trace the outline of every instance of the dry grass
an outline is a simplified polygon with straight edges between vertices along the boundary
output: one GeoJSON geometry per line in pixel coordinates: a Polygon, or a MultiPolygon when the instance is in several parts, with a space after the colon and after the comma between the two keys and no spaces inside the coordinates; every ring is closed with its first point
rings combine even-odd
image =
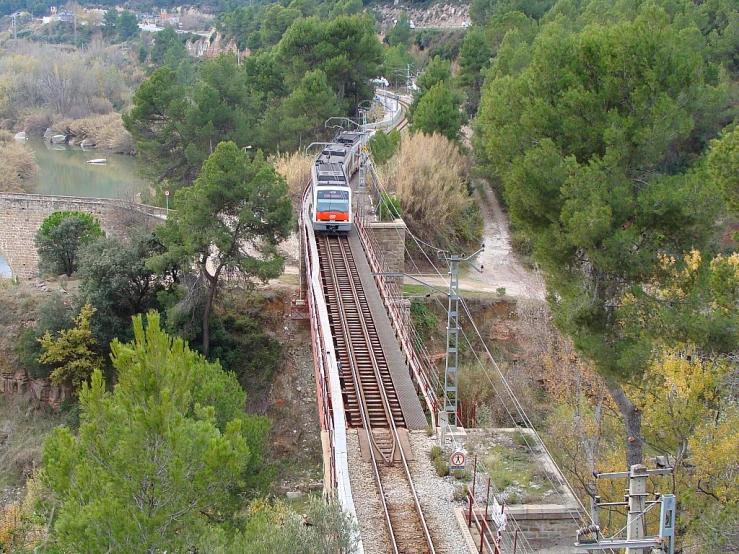
{"type": "Polygon", "coordinates": [[[47,128],[50,128],[53,124],[54,116],[51,110],[43,109],[29,111],[19,120],[19,127],[23,129],[30,136],[43,136],[47,128]]]}
{"type": "Polygon", "coordinates": [[[63,422],[63,417],[52,409],[39,404],[36,400],[28,396],[9,396],[0,394],[0,460],[0,488],[15,487],[24,484],[27,478],[33,474],[34,469],[40,466],[44,442],[56,426],[63,422]]]}
{"type": "MultiPolygon", "coordinates": [[[[403,136],[399,151],[380,171],[382,180],[393,188],[402,205],[403,218],[412,232],[423,239],[443,247],[468,242],[476,237],[466,237],[465,220],[475,205],[468,191],[469,160],[461,153],[456,145],[440,134],[428,135],[418,133],[411,136],[403,136]]],[[[481,231],[481,218],[478,225],[481,231]]]]}
{"type": "Polygon", "coordinates": [[[0,131],[0,165],[3,169],[0,173],[0,192],[24,192],[24,185],[36,177],[39,171],[33,152],[22,144],[16,142],[13,137],[12,133],[5,131],[0,131]]]}
{"type": "Polygon", "coordinates": [[[294,201],[299,200],[306,185],[310,178],[314,157],[309,157],[297,152],[293,153],[281,154],[274,159],[274,163],[277,170],[287,181],[289,186],[289,195],[294,201]]]}
{"type": "Polygon", "coordinates": [[[130,134],[124,128],[120,114],[114,113],[109,113],[104,115],[94,115],[79,119],[65,119],[55,122],[52,127],[55,132],[74,136],[78,143],[87,138],[95,140],[97,149],[104,149],[115,153],[128,154],[133,153],[134,147],[130,134]]]}

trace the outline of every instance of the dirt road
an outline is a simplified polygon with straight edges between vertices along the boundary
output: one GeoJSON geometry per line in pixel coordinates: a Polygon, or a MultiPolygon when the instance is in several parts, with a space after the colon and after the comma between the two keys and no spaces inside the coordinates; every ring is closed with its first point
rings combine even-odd
{"type": "Polygon", "coordinates": [[[482,274],[473,270],[468,273],[464,283],[460,282],[461,287],[468,285],[476,290],[495,291],[499,288],[505,288],[508,295],[523,298],[545,299],[545,288],[543,280],[540,275],[527,269],[521,264],[512,250],[507,216],[503,212],[495,195],[486,182],[479,182],[478,190],[485,190],[484,194],[475,193],[481,207],[484,223],[483,239],[485,246],[484,251],[477,256],[478,267],[483,266],[482,274]]]}

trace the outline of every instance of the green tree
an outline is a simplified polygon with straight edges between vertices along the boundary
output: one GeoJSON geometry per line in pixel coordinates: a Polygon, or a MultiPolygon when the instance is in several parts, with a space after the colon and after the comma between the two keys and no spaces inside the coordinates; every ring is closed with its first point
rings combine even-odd
{"type": "Polygon", "coordinates": [[[462,123],[462,115],[459,108],[459,99],[452,91],[448,82],[439,82],[430,89],[420,100],[414,112],[413,118],[412,131],[418,131],[428,134],[439,133],[451,140],[458,141],[462,123]]]}
{"type": "Polygon", "coordinates": [[[568,32],[556,22],[544,27],[535,41],[531,62],[519,75],[496,74],[484,91],[477,122],[478,152],[487,159],[494,174],[501,177],[512,220],[527,232],[534,245],[534,256],[544,271],[552,310],[558,327],[572,337],[577,348],[596,363],[625,422],[627,465],[642,462],[641,410],[625,394],[621,384],[646,369],[652,347],[649,336],[630,340],[625,331],[639,322],[619,317],[618,309],[627,293],[647,284],[659,283],[658,253],[682,259],[682,253],[705,242],[714,230],[716,208],[720,205],[712,188],[694,174],[671,175],[680,168],[670,164],[671,153],[685,146],[696,121],[703,115],[701,99],[708,88],[702,76],[702,60],[658,8],[647,4],[636,19],[607,27],[591,25],[579,32],[568,32]]]}
{"type": "Polygon", "coordinates": [[[325,120],[339,112],[337,97],[329,85],[325,73],[319,69],[307,73],[297,88],[277,107],[266,114],[263,129],[268,138],[262,143],[281,151],[295,151],[300,144],[308,144],[314,141],[328,139],[327,131],[324,127],[325,120]]]}
{"type": "Polygon", "coordinates": [[[96,343],[92,335],[90,327],[90,319],[95,309],[87,302],[81,309],[74,321],[74,326],[67,330],[61,330],[55,340],[48,331],[38,340],[42,348],[42,353],[39,357],[38,361],[43,364],[52,365],[54,369],[49,376],[53,384],[71,386],[73,391],[78,391],[83,384],[87,382],[93,372],[100,369],[102,365],[102,359],[100,355],[92,350],[96,343]]]}
{"type": "Polygon", "coordinates": [[[451,76],[451,66],[450,62],[441,58],[437,55],[431,61],[425,70],[418,78],[416,82],[418,89],[414,94],[413,101],[408,111],[408,119],[412,123],[419,105],[424,96],[436,85],[442,83],[448,85],[438,89],[436,94],[439,96],[441,91],[450,90],[451,76]]]}
{"type": "Polygon", "coordinates": [[[207,286],[203,310],[203,350],[208,356],[210,337],[210,315],[220,279],[224,273],[265,280],[278,276],[283,270],[283,259],[277,255],[275,245],[290,234],[292,223],[292,210],[285,181],[259,153],[252,159],[232,142],[218,144],[213,154],[205,162],[201,173],[193,187],[178,191],[175,196],[176,209],[156,233],[169,252],[151,259],[152,268],[160,268],[176,261],[184,265],[195,264],[199,267],[199,275],[207,286]]]}
{"type": "Polygon", "coordinates": [[[189,56],[185,47],[182,41],[172,26],[167,26],[161,31],[154,34],[154,43],[152,47],[150,58],[153,63],[159,66],[166,65],[175,71],[179,66],[179,64],[189,56]]]}
{"type": "Polygon", "coordinates": [[[371,18],[364,13],[352,16],[340,16],[333,20],[325,22],[315,17],[297,20],[285,33],[276,50],[277,60],[287,68],[288,81],[293,87],[298,85],[308,71],[320,69],[326,74],[329,83],[341,102],[348,98],[352,107],[356,106],[360,100],[373,97],[373,91],[369,81],[377,75],[382,56],[382,46],[377,38],[371,18]]]}
{"type": "Polygon", "coordinates": [[[118,13],[114,6],[106,11],[103,18],[103,23],[102,32],[103,36],[107,38],[113,38],[116,34],[116,29],[118,18],[118,13]]]}
{"type": "Polygon", "coordinates": [[[466,104],[467,113],[471,115],[475,114],[479,105],[481,90],[485,75],[484,70],[490,64],[491,50],[487,43],[483,32],[477,28],[473,28],[466,33],[458,61],[460,68],[458,79],[460,85],[466,92],[467,99],[466,104]]]}
{"type": "Polygon", "coordinates": [[[707,158],[707,170],[710,177],[715,181],[722,191],[728,206],[733,213],[739,214],[739,128],[735,128],[723,134],[720,139],[716,140],[711,144],[711,148],[707,158]]]}
{"type": "Polygon", "coordinates": [[[444,60],[437,55],[430,62],[424,71],[419,76],[416,83],[419,88],[420,95],[422,95],[429,91],[433,86],[440,82],[449,82],[451,79],[451,65],[449,61],[444,60]]]}
{"type": "Polygon", "coordinates": [[[379,165],[384,165],[395,153],[400,145],[401,139],[400,133],[395,129],[388,134],[381,132],[375,133],[369,141],[369,146],[374,162],[379,165]]]}
{"type": "Polygon", "coordinates": [[[159,183],[168,182],[170,190],[188,186],[195,180],[204,161],[220,141],[231,140],[242,146],[252,145],[256,134],[256,119],[260,111],[259,97],[253,93],[248,81],[249,74],[237,66],[235,55],[223,55],[200,66],[197,78],[191,85],[185,86],[179,82],[177,73],[167,66],[156,70],[148,80],[142,83],[133,98],[134,106],[130,113],[123,115],[124,126],[133,136],[145,175],[159,183]]]}
{"type": "Polygon", "coordinates": [[[300,10],[292,8],[285,8],[279,4],[271,4],[264,16],[261,27],[261,44],[266,47],[276,45],[280,40],[285,32],[295,20],[302,16],[300,10]]]}
{"type": "Polygon", "coordinates": [[[119,42],[124,42],[133,37],[138,36],[139,32],[137,19],[135,14],[125,9],[118,17],[116,24],[116,29],[119,42]]]}
{"type": "Polygon", "coordinates": [[[165,288],[164,284],[172,274],[158,275],[146,266],[146,260],[153,255],[162,252],[161,246],[152,234],[144,231],[134,231],[126,242],[122,242],[116,238],[101,238],[84,246],[80,253],[80,291],[83,297],[94,306],[97,310],[92,322],[93,331],[99,345],[107,345],[116,337],[121,338],[125,335],[133,315],[143,313],[156,307],[157,293],[165,288]]]}
{"type": "Polygon", "coordinates": [[[411,37],[410,19],[406,13],[402,13],[399,17],[394,26],[388,30],[385,36],[385,41],[389,46],[393,47],[397,45],[409,46],[411,37]]]}
{"type": "Polygon", "coordinates": [[[78,266],[77,259],[80,246],[104,235],[98,220],[89,214],[78,212],[63,211],[53,213],[44,220],[35,238],[35,243],[40,259],[40,270],[70,276],[76,271],[78,266]]]}
{"type": "Polygon", "coordinates": [[[161,330],[159,315],[150,311],[145,328],[141,315],[134,319],[134,341],[126,345],[116,341],[111,345],[113,365],[117,371],[118,381],[113,391],[108,393],[101,371],[95,371],[90,385],[85,384],[80,392],[81,424],[77,437],[66,428],[57,428],[44,447],[44,479],[54,493],[59,506],[54,523],[54,534],[64,551],[87,552],[155,553],[165,551],[183,551],[196,542],[215,522],[229,518],[236,506],[231,500],[242,488],[254,454],[249,446],[263,443],[266,433],[264,418],[244,416],[243,409],[245,394],[233,376],[189,349],[182,339],[170,337],[161,330]]]}

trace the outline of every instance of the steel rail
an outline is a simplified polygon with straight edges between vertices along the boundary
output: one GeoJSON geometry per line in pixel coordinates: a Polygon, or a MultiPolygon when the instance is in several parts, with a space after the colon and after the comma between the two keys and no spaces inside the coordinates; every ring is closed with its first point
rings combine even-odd
{"type": "MultiPolygon", "coordinates": [[[[373,429],[373,416],[369,413],[366,387],[368,386],[359,369],[359,362],[356,350],[359,345],[352,342],[352,331],[350,327],[347,302],[341,293],[341,282],[344,281],[352,294],[355,309],[359,310],[360,307],[349,272],[349,263],[344,254],[340,240],[336,237],[323,236],[324,250],[327,254],[327,269],[331,276],[330,282],[335,290],[336,296],[336,308],[343,338],[346,344],[342,345],[346,351],[346,357],[353,380],[362,426],[367,430],[373,429]],[[340,256],[342,263],[341,268],[337,266],[336,256],[340,256]],[[334,251],[333,244],[338,246],[339,252],[334,251]],[[346,272],[340,275],[342,269],[346,272]]],[[[363,332],[364,344],[367,348],[366,354],[372,364],[373,375],[374,379],[372,384],[381,384],[377,387],[383,401],[386,397],[379,368],[366,332],[363,332]]],[[[374,435],[369,433],[368,438],[370,445],[374,445],[386,463],[391,464],[394,457],[395,451],[394,445],[389,455],[377,442],[374,435]]],[[[388,402],[382,401],[385,422],[389,425],[393,418],[388,402]]],[[[358,310],[356,319],[363,322],[364,320],[358,310]]],[[[340,342],[338,337],[334,337],[335,341],[340,342]]],[[[379,423],[375,415],[375,424],[379,423]]]]}
{"type": "MultiPolygon", "coordinates": [[[[371,427],[369,423],[369,416],[364,405],[364,397],[360,393],[357,397],[360,408],[360,415],[370,446],[369,450],[376,483],[378,487],[379,497],[383,510],[385,521],[389,531],[390,540],[392,544],[394,554],[399,554],[398,546],[393,531],[393,527],[379,470],[379,466],[375,453],[375,449],[371,446],[374,441],[371,431],[371,427]]],[[[345,336],[349,337],[348,323],[346,319],[345,308],[340,299],[340,294],[338,297],[337,308],[340,314],[341,325],[344,330],[345,336]]],[[[336,272],[335,262],[329,248],[328,255],[332,280],[336,289],[338,282],[336,272]]],[[[349,356],[349,363],[353,376],[356,382],[361,383],[361,379],[356,368],[354,356],[349,356]]],[[[330,237],[326,236],[323,239],[325,245],[330,245],[330,237]]],[[[361,384],[357,385],[361,388],[361,384]]]]}
{"type": "MultiPolygon", "coordinates": [[[[388,467],[392,466],[397,448],[403,466],[405,481],[409,486],[420,528],[429,554],[435,554],[435,550],[415,487],[406,456],[401,445],[397,426],[393,417],[389,399],[383,385],[381,371],[377,362],[377,356],[373,348],[367,321],[360,313],[359,321],[365,344],[371,359],[376,380],[388,420],[392,441],[390,453],[386,454],[376,441],[369,414],[366,410],[367,402],[363,384],[358,369],[358,361],[353,348],[349,359],[353,377],[359,384],[360,393],[358,397],[361,416],[370,446],[370,455],[386,522],[394,554],[401,554],[396,537],[401,527],[407,536],[409,532],[408,526],[401,525],[402,521],[395,526],[391,514],[391,507],[386,500],[382,474],[372,444],[376,447],[388,467]]],[[[346,336],[350,336],[345,301],[353,301],[358,310],[362,305],[358,290],[361,285],[356,267],[349,255],[348,241],[344,239],[332,240],[332,237],[324,237],[324,243],[328,245],[335,244],[337,248],[328,248],[333,286],[337,288],[342,282],[343,274],[340,278],[334,252],[340,258],[347,276],[344,282],[348,285],[347,294],[337,294],[338,304],[337,308],[341,315],[343,329],[346,336]]],[[[418,536],[417,530],[411,528],[410,533],[418,536]]],[[[371,314],[367,313],[367,319],[371,320],[371,314]]]]}

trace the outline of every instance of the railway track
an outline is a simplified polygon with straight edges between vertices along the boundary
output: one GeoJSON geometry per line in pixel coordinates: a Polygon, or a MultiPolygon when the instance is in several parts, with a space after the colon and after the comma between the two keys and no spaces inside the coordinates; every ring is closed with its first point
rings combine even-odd
{"type": "Polygon", "coordinates": [[[398,101],[404,114],[402,119],[396,124],[395,129],[401,131],[407,128],[409,124],[406,114],[411,104],[405,100],[404,100],[399,97],[398,101]]]}
{"type": "Polygon", "coordinates": [[[336,357],[340,364],[340,371],[347,423],[351,427],[364,427],[360,410],[360,399],[365,403],[369,425],[374,429],[390,428],[391,418],[399,428],[405,426],[401,406],[393,385],[387,362],[382,352],[380,341],[372,321],[369,305],[362,289],[358,272],[346,238],[334,236],[317,236],[321,269],[324,282],[324,292],[329,309],[329,318],[334,338],[336,357]],[[352,377],[352,367],[356,368],[359,378],[358,384],[352,377]],[[383,399],[387,396],[387,407],[383,399]]]}
{"type": "Polygon", "coordinates": [[[366,434],[368,448],[393,554],[436,554],[414,485],[406,457],[401,445],[398,428],[404,426],[402,413],[382,350],[347,238],[323,235],[317,237],[323,286],[327,301],[337,357],[341,365],[340,369],[347,422],[366,434]]]}

